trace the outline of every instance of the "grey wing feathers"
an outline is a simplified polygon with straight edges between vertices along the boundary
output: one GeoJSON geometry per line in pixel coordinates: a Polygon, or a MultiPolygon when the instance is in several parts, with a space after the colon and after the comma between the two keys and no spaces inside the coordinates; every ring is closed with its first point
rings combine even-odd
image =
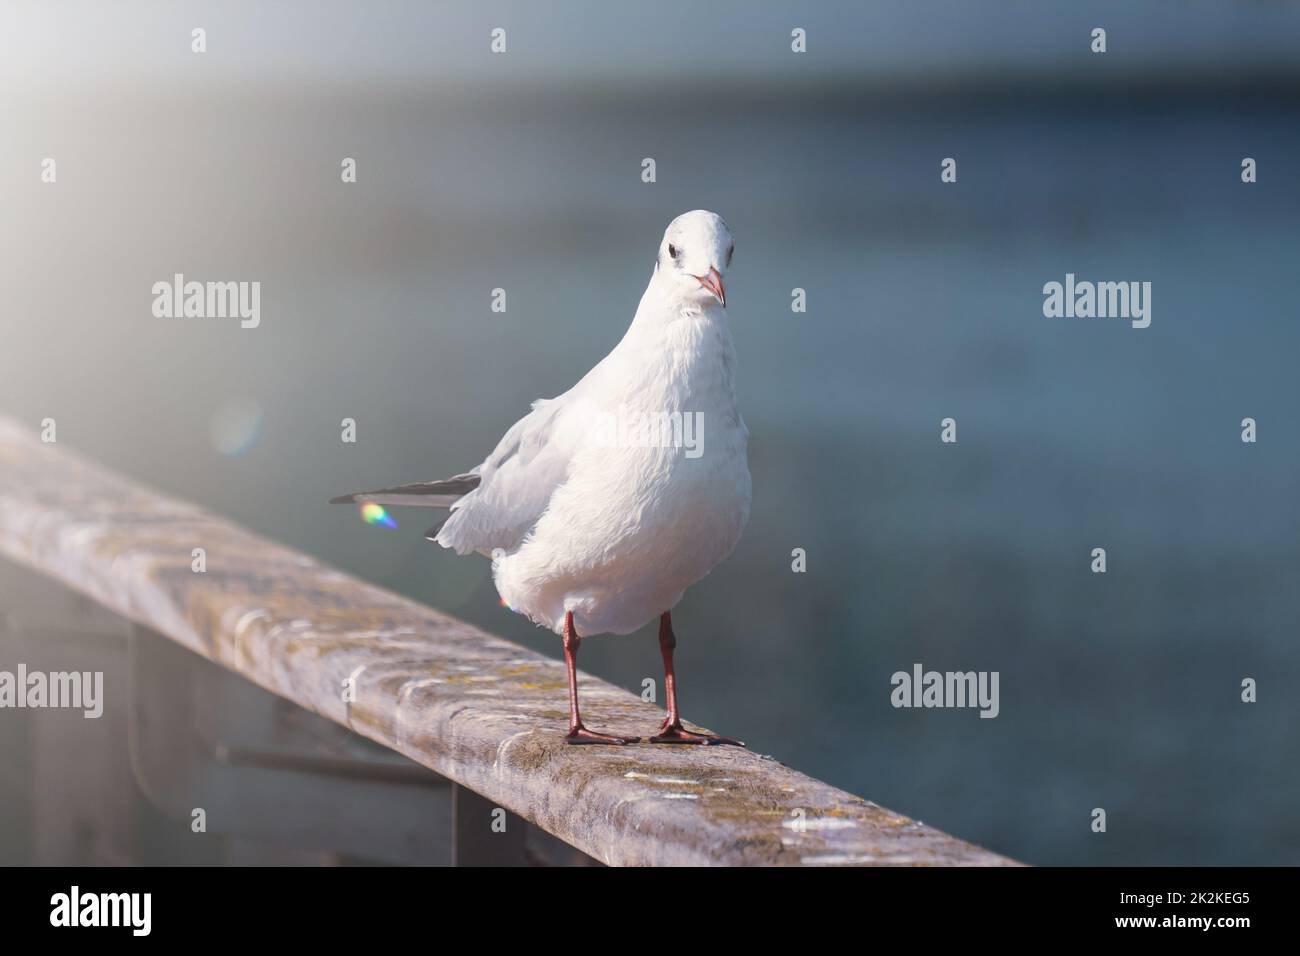
{"type": "Polygon", "coordinates": [[[477,488],[480,482],[480,475],[471,472],[443,480],[418,482],[405,485],[343,495],[330,499],[331,504],[372,502],[385,505],[403,506],[448,507],[465,495],[477,488]]]}
{"type": "Polygon", "coordinates": [[[493,452],[476,471],[481,478],[478,488],[457,502],[448,519],[436,533],[437,542],[462,554],[477,551],[488,555],[498,548],[510,551],[519,545],[548,507],[553,493],[567,478],[572,455],[568,430],[558,427],[557,421],[565,406],[565,395],[554,400],[535,402],[533,411],[510,428],[493,452]]]}
{"type": "Polygon", "coordinates": [[[440,519],[431,527],[426,531],[424,537],[428,540],[436,542],[438,535],[442,528],[450,517],[450,513],[440,519]]]}
{"type": "Polygon", "coordinates": [[[570,392],[556,399],[534,402],[533,411],[510,428],[489,457],[471,472],[440,481],[422,482],[335,497],[330,503],[367,503],[451,508],[451,513],[427,531],[425,537],[462,554],[476,551],[489,555],[497,548],[512,550],[518,546],[548,507],[554,491],[567,479],[572,453],[573,436],[556,426],[570,392]]]}

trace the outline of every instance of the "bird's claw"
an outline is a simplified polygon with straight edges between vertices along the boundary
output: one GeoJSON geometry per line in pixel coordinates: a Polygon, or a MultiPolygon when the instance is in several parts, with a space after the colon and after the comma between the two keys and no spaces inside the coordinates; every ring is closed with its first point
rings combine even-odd
{"type": "Polygon", "coordinates": [[[661,733],[648,739],[650,743],[709,745],[728,745],[745,747],[744,742],[725,736],[695,733],[684,729],[680,724],[670,725],[666,719],[661,728],[661,733]]]}
{"type": "Polygon", "coordinates": [[[589,730],[580,725],[571,729],[564,739],[565,744],[576,745],[625,745],[639,742],[641,737],[629,737],[605,734],[589,730]]]}

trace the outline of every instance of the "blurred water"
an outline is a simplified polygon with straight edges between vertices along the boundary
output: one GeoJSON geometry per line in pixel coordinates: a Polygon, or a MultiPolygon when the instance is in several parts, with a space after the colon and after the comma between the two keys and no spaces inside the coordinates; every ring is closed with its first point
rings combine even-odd
{"type": "MultiPolygon", "coordinates": [[[[383,94],[298,94],[65,102],[25,117],[0,172],[19,183],[28,155],[59,155],[59,187],[18,186],[0,248],[8,309],[0,365],[0,408],[33,421],[56,416],[62,442],[346,569],[556,655],[558,640],[498,607],[485,560],[453,557],[421,540],[425,516],[398,513],[399,531],[371,527],[324,500],[352,488],[452,474],[478,462],[532,399],[561,393],[619,339],[643,289],[664,224],[700,205],[722,213],[738,239],[728,285],[755,488],[752,522],[736,555],[688,595],[676,616],[685,714],[808,772],[989,847],[1035,863],[1295,863],[1299,847],[1294,636],[1300,561],[1295,305],[1299,187],[1286,165],[1300,150],[1296,103],[1276,97],[1109,93],[894,98],[843,91],[754,93],[705,114],[652,95],[443,98],[393,89],[383,94]],[[244,332],[235,321],[154,319],[150,286],[171,276],[262,281],[262,327],[244,332]],[[889,676],[917,662],[940,670],[1000,670],[1001,715],[892,709],[889,676]],[[1081,278],[1153,282],[1153,324],[1043,318],[1041,286],[1069,272],[1081,278]],[[252,446],[232,457],[213,447],[213,417],[233,407],[260,411],[252,446]],[[338,183],[340,157],[358,157],[360,183],[338,183]],[[1260,704],[1238,702],[1242,677],[1260,679],[1260,704]],[[958,419],[958,445],[939,443],[940,418],[958,419]],[[939,183],[941,157],[958,158],[958,184],[939,183]],[[1107,547],[1109,573],[1089,574],[1089,551],[1107,547]],[[338,441],[343,416],[359,421],[358,446],[338,441]],[[1259,159],[1260,183],[1241,185],[1239,163],[1259,159]],[[659,182],[639,183],[641,157],[657,158],[659,182]],[[792,287],[808,289],[809,313],[790,313],[792,287]],[[1238,440],[1244,416],[1259,420],[1258,444],[1238,440]],[[489,312],[489,291],[508,289],[508,313],[489,312]],[[791,548],[808,549],[808,573],[790,572],[791,548]],[[1096,806],[1110,815],[1105,838],[1088,830],[1096,806]]],[[[632,689],[659,671],[653,632],[584,643],[583,667],[632,689]]]]}

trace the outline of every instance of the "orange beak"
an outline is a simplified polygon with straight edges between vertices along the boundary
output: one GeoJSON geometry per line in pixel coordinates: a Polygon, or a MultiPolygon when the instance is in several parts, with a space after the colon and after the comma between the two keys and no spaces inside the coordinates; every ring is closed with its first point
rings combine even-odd
{"type": "Polygon", "coordinates": [[[726,307],[726,298],[725,289],[720,275],[716,268],[711,267],[706,276],[695,276],[702,286],[710,291],[718,300],[723,307],[726,307]]]}

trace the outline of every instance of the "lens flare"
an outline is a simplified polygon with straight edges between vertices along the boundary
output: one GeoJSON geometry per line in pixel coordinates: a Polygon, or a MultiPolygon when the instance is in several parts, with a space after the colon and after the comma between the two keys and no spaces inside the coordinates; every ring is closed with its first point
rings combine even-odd
{"type": "Polygon", "coordinates": [[[262,430],[263,414],[261,407],[254,401],[240,398],[225,401],[214,410],[210,424],[211,441],[214,448],[222,455],[233,458],[242,456],[251,450],[257,443],[262,430]]]}
{"type": "Polygon", "coordinates": [[[364,502],[360,508],[360,513],[363,520],[369,525],[380,525],[392,529],[397,528],[397,523],[381,504],[373,502],[364,502]]]}

